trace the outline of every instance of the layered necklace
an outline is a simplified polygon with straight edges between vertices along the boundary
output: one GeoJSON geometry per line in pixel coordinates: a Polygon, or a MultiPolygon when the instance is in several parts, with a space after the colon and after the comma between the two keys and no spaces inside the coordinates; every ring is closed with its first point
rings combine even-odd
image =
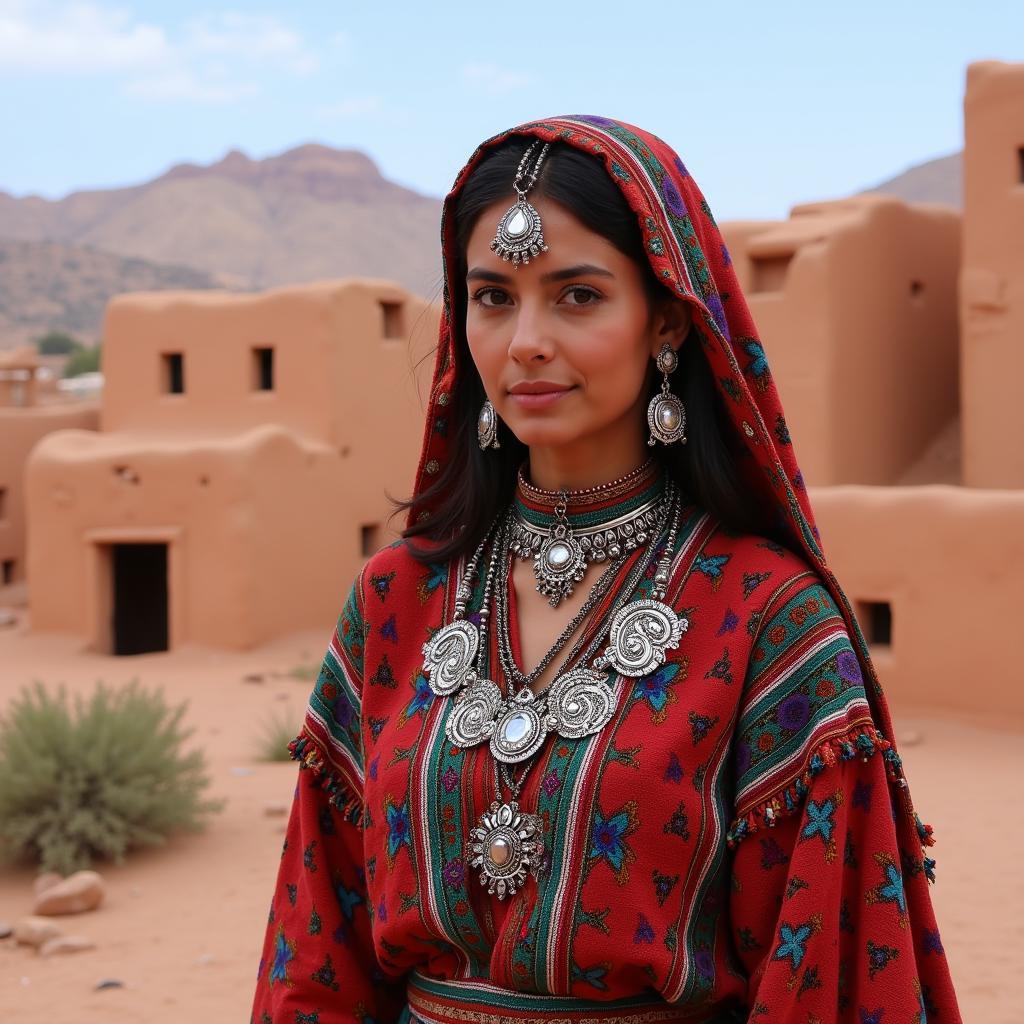
{"type": "MultiPolygon", "coordinates": [[[[519,499],[499,515],[472,556],[457,589],[453,619],[423,645],[424,669],[432,691],[439,696],[455,695],[455,705],[444,727],[449,741],[464,748],[487,741],[494,760],[495,799],[471,832],[465,855],[491,893],[513,894],[529,873],[537,877],[546,858],[541,816],[523,811],[516,800],[530,765],[517,782],[511,778],[511,765],[526,761],[539,751],[550,731],[566,739],[577,739],[600,731],[613,716],[618,701],[610,674],[638,678],[664,664],[666,650],[677,648],[689,623],[663,602],[683,507],[680,489],[668,478],[654,500],[637,485],[648,477],[657,484],[654,468],[647,464],[626,477],[587,491],[524,492],[521,472],[518,496],[555,498],[556,517],[539,548],[577,539],[565,516],[571,504],[583,497],[596,509],[633,489],[640,495],[642,526],[619,538],[624,514],[621,500],[600,525],[600,514],[587,524],[585,537],[603,536],[603,558],[611,563],[594,584],[584,604],[531,673],[520,672],[512,655],[507,604],[512,556],[522,518],[519,499]],[[548,685],[535,694],[531,687],[617,581],[633,550],[649,543],[647,557],[639,557],[612,603],[589,629],[584,629],[548,685]],[[497,624],[497,645],[507,692],[486,676],[485,662],[493,592],[497,624]],[[477,626],[465,616],[487,543],[491,545],[477,626]],[[668,533],[656,565],[650,598],[630,600],[658,550],[656,542],[668,533]],[[500,766],[512,795],[508,801],[501,800],[500,766]]],[[[532,529],[539,529],[539,519],[532,517],[532,529]]]]}

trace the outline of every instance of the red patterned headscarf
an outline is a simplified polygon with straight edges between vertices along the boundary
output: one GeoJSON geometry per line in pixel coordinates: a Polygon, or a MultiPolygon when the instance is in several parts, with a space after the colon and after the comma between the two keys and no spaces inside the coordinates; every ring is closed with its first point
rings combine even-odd
{"type": "MultiPolygon", "coordinates": [[[[429,487],[428,464],[435,475],[449,457],[449,432],[435,429],[435,420],[452,418],[456,376],[461,372],[452,318],[465,316],[465,309],[453,308],[451,272],[457,264],[453,204],[467,178],[488,150],[513,135],[563,142],[598,157],[638,218],[647,257],[654,274],[671,292],[690,303],[699,340],[735,435],[730,448],[738,454],[739,470],[753,500],[761,505],[763,522],[776,524],[793,550],[804,555],[818,571],[842,613],[860,661],[877,727],[889,740],[893,739],[889,711],[865,640],[846,595],[826,563],[818,530],[778,395],[758,333],[712,211],[678,154],[657,136],[623,122],[598,116],[570,115],[524,123],[484,141],[465,163],[443,205],[444,302],[425,432],[413,495],[419,496],[429,487]]],[[[411,527],[413,515],[433,510],[420,504],[407,522],[411,527]]]]}

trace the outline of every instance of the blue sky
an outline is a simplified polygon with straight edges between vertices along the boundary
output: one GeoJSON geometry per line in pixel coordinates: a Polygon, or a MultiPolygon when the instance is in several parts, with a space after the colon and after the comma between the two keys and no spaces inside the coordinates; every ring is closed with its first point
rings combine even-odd
{"type": "Polygon", "coordinates": [[[792,203],[847,194],[961,146],[965,66],[975,59],[1024,60],[1024,4],[1017,0],[906,3],[863,0],[855,5],[732,3],[478,3],[266,2],[66,2],[62,0],[0,0],[0,190],[57,197],[75,189],[116,186],[147,180],[178,161],[212,162],[234,147],[260,158],[310,140],[364,150],[394,180],[428,194],[442,195],[477,141],[511,124],[549,114],[587,112],[620,117],[658,133],[677,149],[720,219],[785,216],[792,203]]]}

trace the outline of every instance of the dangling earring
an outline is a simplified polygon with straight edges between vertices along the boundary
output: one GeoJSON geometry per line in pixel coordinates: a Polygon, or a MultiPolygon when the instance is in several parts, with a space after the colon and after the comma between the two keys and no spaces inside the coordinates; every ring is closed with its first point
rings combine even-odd
{"type": "Polygon", "coordinates": [[[489,448],[501,448],[497,438],[497,415],[492,404],[489,399],[484,401],[478,417],[478,439],[479,447],[483,450],[489,448]]]}
{"type": "Polygon", "coordinates": [[[648,405],[647,418],[651,434],[647,445],[654,446],[656,439],[668,445],[677,441],[686,444],[685,427],[686,423],[685,408],[681,400],[669,391],[669,375],[678,365],[678,356],[672,346],[666,342],[659,353],[656,361],[657,367],[664,375],[660,393],[654,396],[648,405]]]}

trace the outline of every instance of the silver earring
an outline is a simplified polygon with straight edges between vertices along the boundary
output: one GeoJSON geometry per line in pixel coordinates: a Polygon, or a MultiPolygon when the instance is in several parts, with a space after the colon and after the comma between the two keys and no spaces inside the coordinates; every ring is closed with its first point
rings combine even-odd
{"type": "Polygon", "coordinates": [[[685,433],[686,419],[684,405],[680,399],[669,391],[669,375],[678,365],[678,356],[672,346],[665,342],[656,359],[657,368],[664,374],[660,392],[652,398],[648,406],[647,418],[650,431],[649,446],[654,446],[657,439],[668,445],[680,440],[684,445],[687,441],[685,433]]]}
{"type": "Polygon", "coordinates": [[[492,404],[489,399],[484,401],[478,417],[478,439],[479,447],[483,450],[490,448],[501,448],[497,438],[497,415],[492,404]]]}

